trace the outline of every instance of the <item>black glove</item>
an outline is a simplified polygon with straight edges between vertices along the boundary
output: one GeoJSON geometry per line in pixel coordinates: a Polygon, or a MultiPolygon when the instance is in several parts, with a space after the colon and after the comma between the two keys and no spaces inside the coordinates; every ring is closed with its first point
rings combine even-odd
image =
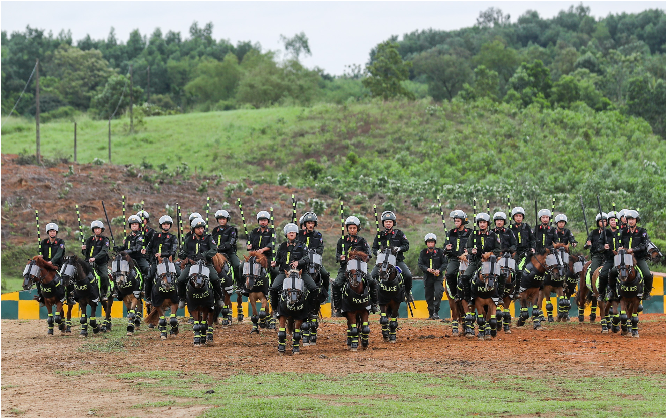
{"type": "Polygon", "coordinates": [[[123,251],[123,247],[121,246],[114,246],[113,249],[113,251],[118,253],[119,252],[123,251]]]}
{"type": "Polygon", "coordinates": [[[178,255],[179,259],[184,260],[187,258],[187,254],[183,251],[180,251],[178,255]]]}

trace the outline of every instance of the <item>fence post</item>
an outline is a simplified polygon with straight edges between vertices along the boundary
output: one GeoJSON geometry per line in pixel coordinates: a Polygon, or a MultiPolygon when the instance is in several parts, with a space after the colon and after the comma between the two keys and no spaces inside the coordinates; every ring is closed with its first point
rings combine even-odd
{"type": "Polygon", "coordinates": [[[74,161],[76,164],[77,160],[77,122],[74,122],[74,161]]]}
{"type": "Polygon", "coordinates": [[[39,86],[39,61],[37,58],[36,63],[36,112],[35,116],[36,124],[36,156],[37,160],[36,163],[39,164],[41,159],[40,157],[41,153],[40,134],[40,109],[39,86]]]}

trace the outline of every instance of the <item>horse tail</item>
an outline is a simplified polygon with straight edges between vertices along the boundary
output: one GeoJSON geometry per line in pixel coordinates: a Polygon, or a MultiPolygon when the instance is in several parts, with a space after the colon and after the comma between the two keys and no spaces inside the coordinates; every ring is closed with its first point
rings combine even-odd
{"type": "Polygon", "coordinates": [[[218,274],[220,274],[224,265],[227,261],[226,257],[219,253],[217,253],[212,257],[212,261],[215,269],[218,274]]]}
{"type": "Polygon", "coordinates": [[[144,320],[144,322],[149,324],[156,325],[158,324],[159,319],[161,310],[156,307],[153,307],[153,308],[150,313],[151,314],[148,314],[144,320]]]}

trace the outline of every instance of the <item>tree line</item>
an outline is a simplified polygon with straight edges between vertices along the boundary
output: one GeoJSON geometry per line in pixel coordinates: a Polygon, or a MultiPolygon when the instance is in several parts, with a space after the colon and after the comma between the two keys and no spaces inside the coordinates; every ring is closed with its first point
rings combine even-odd
{"type": "MultiPolygon", "coordinates": [[[[579,5],[562,11],[552,19],[542,19],[536,11],[528,10],[514,22],[499,9],[493,8],[481,12],[474,26],[453,31],[423,30],[392,37],[371,50],[366,66],[350,65],[344,75],[333,76],[318,68],[305,68],[298,59],[311,53],[305,33],[281,37],[285,51],[266,51],[257,43],[242,41],[232,44],[229,40],[212,38],[213,24],[191,24],[188,36],[156,28],[149,36],[134,29],[126,42],[119,40],[113,27],[106,39],[95,40],[88,35],[74,43],[71,33],[63,30],[57,36],[28,26],[24,32],[2,33],[2,111],[5,116],[17,100],[34,67],[36,58],[40,59],[40,107],[46,119],[71,116],[85,110],[95,117],[108,118],[115,110],[121,95],[120,114],[129,106],[129,94],[124,94],[131,65],[135,89],[131,94],[149,116],[175,112],[220,110],[288,104],[309,105],[315,102],[343,103],[368,97],[396,97],[419,98],[428,95],[439,101],[458,99],[469,101],[484,99],[526,107],[535,104],[542,108],[571,108],[584,104],[595,111],[616,110],[646,119],[657,135],[666,136],[666,12],[656,9],[634,14],[623,13],[596,19],[590,15],[590,8],[579,5]]],[[[32,115],[36,111],[31,91],[29,87],[15,112],[19,115],[32,115]]]]}

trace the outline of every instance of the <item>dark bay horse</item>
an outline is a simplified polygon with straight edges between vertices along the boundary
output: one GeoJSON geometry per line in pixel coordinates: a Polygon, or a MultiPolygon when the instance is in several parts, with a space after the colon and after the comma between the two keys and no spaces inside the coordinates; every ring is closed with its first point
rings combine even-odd
{"type": "Polygon", "coordinates": [[[216,271],[221,282],[223,302],[223,306],[220,311],[222,317],[221,320],[221,325],[226,326],[232,324],[232,307],[231,296],[233,292],[233,280],[232,275],[233,273],[231,264],[223,254],[218,253],[213,256],[212,261],[213,266],[216,271]]]}
{"type": "MultiPolygon", "coordinates": [[[[448,299],[451,312],[452,326],[452,334],[455,336],[460,336],[464,335],[459,332],[459,324],[464,324],[465,314],[467,306],[467,301],[456,300],[457,288],[451,289],[449,288],[447,280],[444,280],[446,294],[448,299]]],[[[466,254],[462,254],[458,258],[460,262],[456,284],[459,282],[459,276],[462,275],[467,268],[469,264],[466,254]]]]}
{"type": "Polygon", "coordinates": [[[248,297],[249,304],[252,310],[252,314],[251,318],[253,325],[250,333],[259,333],[259,325],[262,329],[267,327],[267,323],[266,319],[269,313],[267,296],[268,292],[268,260],[265,255],[256,251],[251,251],[248,256],[244,256],[245,260],[242,266],[242,275],[248,297]],[[261,301],[261,308],[259,311],[256,305],[257,301],[261,301]]]}
{"type": "Polygon", "coordinates": [[[133,335],[135,328],[140,326],[141,321],[140,314],[137,310],[141,301],[141,286],[142,278],[141,273],[134,261],[126,252],[122,251],[115,256],[111,264],[111,277],[117,293],[118,300],[123,302],[127,312],[128,325],[127,326],[127,335],[133,335]]]}
{"type": "Polygon", "coordinates": [[[401,272],[396,266],[396,253],[390,248],[385,248],[377,256],[376,264],[379,268],[378,293],[378,300],[381,311],[380,322],[382,329],[382,335],[385,341],[392,343],[396,343],[399,311],[400,304],[405,300],[404,286],[401,272]]]}
{"type": "Polygon", "coordinates": [[[544,299],[546,300],[547,322],[554,322],[553,311],[553,306],[551,302],[551,293],[555,293],[557,300],[557,322],[563,321],[568,322],[569,318],[570,301],[565,296],[566,281],[569,274],[570,257],[568,244],[560,243],[553,244],[552,256],[554,254],[557,265],[552,271],[556,269],[558,274],[548,274],[545,278],[539,294],[539,299],[537,305],[541,307],[544,299]]]}
{"type": "Polygon", "coordinates": [[[81,326],[80,337],[87,337],[88,333],[88,321],[87,308],[90,307],[90,317],[89,322],[94,334],[97,334],[100,330],[99,324],[97,323],[96,312],[99,301],[99,279],[95,274],[89,264],[74,255],[65,258],[61,270],[61,276],[69,278],[72,282],[74,286],[74,298],[78,303],[81,316],[80,321],[81,326]]]}
{"type": "Polygon", "coordinates": [[[170,330],[170,335],[176,335],[179,333],[178,322],[176,315],[180,298],[178,297],[176,282],[178,277],[175,264],[172,262],[172,258],[163,258],[158,254],[157,259],[156,271],[151,296],[153,308],[143,321],[153,325],[157,325],[160,332],[160,337],[162,340],[167,339],[167,322],[165,314],[166,310],[170,308],[170,316],[169,320],[170,330]]]}
{"type": "Polygon", "coordinates": [[[304,285],[301,275],[301,271],[293,269],[287,272],[283,283],[283,287],[280,293],[277,313],[279,321],[278,340],[278,352],[283,355],[286,350],[286,340],[288,332],[292,334],[292,352],[295,356],[300,353],[300,342],[302,335],[301,328],[305,320],[309,317],[310,307],[308,304],[308,292],[304,285]]]}
{"type": "Polygon", "coordinates": [[[210,271],[206,264],[205,260],[201,259],[195,261],[187,260],[191,265],[186,288],[186,299],[188,310],[193,319],[194,345],[200,346],[213,341],[213,326],[218,313],[215,307],[215,296],[213,288],[210,282],[210,271]]]}
{"type": "Polygon", "coordinates": [[[504,290],[502,295],[499,295],[501,305],[497,311],[496,315],[498,323],[498,329],[502,329],[502,321],[503,323],[503,329],[506,334],[512,333],[510,328],[511,324],[511,319],[510,305],[515,298],[517,289],[515,278],[516,267],[515,254],[511,254],[506,252],[497,260],[500,267],[500,280],[504,280],[504,290]]]}
{"type": "Polygon", "coordinates": [[[629,254],[623,249],[614,252],[614,264],[618,274],[617,281],[617,293],[620,300],[620,312],[619,319],[621,323],[622,335],[627,335],[629,332],[627,323],[630,318],[631,324],[631,337],[639,338],[638,327],[639,320],[638,315],[638,311],[644,288],[644,282],[639,270],[636,266],[636,260],[633,254],[629,254]]]}
{"type": "Polygon", "coordinates": [[[61,279],[55,266],[49,262],[44,260],[42,255],[38,255],[29,260],[23,272],[24,280],[22,286],[23,290],[27,291],[31,289],[33,285],[40,283],[40,292],[44,300],[48,313],[47,323],[48,327],[47,335],[53,335],[54,328],[54,324],[57,323],[60,329],[64,334],[64,324],[62,318],[64,314],[63,309],[63,304],[66,298],[65,287],[61,279]],[[55,319],[54,316],[54,306],[55,308],[55,319]]]}
{"type": "MultiPolygon", "coordinates": [[[[478,340],[491,339],[497,335],[497,321],[496,316],[497,308],[500,298],[498,292],[498,286],[501,271],[498,259],[492,252],[488,252],[481,255],[481,268],[473,277],[471,284],[471,292],[473,308],[476,312],[477,323],[479,327],[478,340]]],[[[473,328],[473,324],[466,324],[468,328],[473,328]]],[[[471,322],[471,316],[467,316],[466,320],[471,322]]]]}
{"type": "Polygon", "coordinates": [[[324,303],[328,297],[328,289],[325,289],[323,285],[323,279],[321,274],[322,260],[322,256],[311,249],[308,249],[309,257],[308,272],[319,289],[319,301],[310,307],[310,311],[302,326],[302,331],[303,335],[302,344],[304,347],[310,345],[316,345],[317,339],[317,332],[319,325],[319,319],[321,316],[321,303],[324,303]]]}
{"type": "Polygon", "coordinates": [[[550,249],[546,248],[541,252],[533,254],[527,258],[527,263],[523,269],[519,293],[520,293],[521,312],[517,325],[523,327],[528,317],[528,306],[532,305],[532,313],[533,327],[536,331],[542,329],[541,324],[541,319],[542,313],[541,306],[538,305],[540,293],[540,289],[548,272],[551,275],[553,280],[558,281],[560,272],[556,256],[551,253],[550,249]]]}
{"type": "Polygon", "coordinates": [[[368,322],[370,306],[370,300],[369,287],[367,283],[367,261],[369,258],[366,253],[359,251],[351,251],[348,256],[346,276],[346,281],[342,291],[341,311],[347,319],[347,345],[351,351],[357,351],[358,347],[359,333],[360,335],[363,348],[367,348],[369,343],[369,338],[370,328],[368,322]],[[361,324],[361,328],[360,333],[357,325],[361,324]]]}

